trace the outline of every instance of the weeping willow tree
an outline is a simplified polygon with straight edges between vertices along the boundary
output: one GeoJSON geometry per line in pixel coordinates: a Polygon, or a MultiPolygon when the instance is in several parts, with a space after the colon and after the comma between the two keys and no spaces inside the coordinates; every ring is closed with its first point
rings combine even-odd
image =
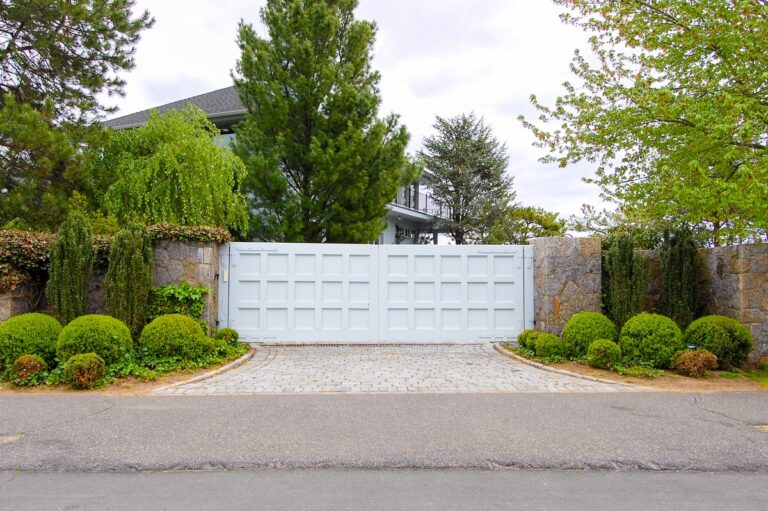
{"type": "Polygon", "coordinates": [[[138,338],[146,318],[146,309],[152,284],[152,266],[153,260],[152,241],[145,228],[138,224],[130,224],[127,228],[119,231],[115,234],[111,248],[109,262],[109,266],[106,278],[107,300],[107,310],[110,315],[124,322],[130,329],[134,339],[138,338]]]}
{"type": "Polygon", "coordinates": [[[237,234],[245,233],[248,217],[245,198],[240,192],[240,184],[245,174],[243,163],[228,149],[217,144],[218,130],[207,118],[203,111],[193,106],[161,115],[153,114],[147,125],[136,129],[113,133],[111,139],[95,158],[98,172],[109,172],[121,177],[108,188],[104,202],[106,210],[123,223],[134,219],[146,224],[165,223],[193,226],[205,225],[225,227],[237,234]]]}
{"type": "Polygon", "coordinates": [[[93,241],[91,231],[86,219],[80,213],[73,213],[60,226],[57,236],[50,249],[49,279],[46,290],[46,295],[48,302],[56,317],[64,324],[87,312],[89,283],[93,268],[94,256],[93,241]]]}

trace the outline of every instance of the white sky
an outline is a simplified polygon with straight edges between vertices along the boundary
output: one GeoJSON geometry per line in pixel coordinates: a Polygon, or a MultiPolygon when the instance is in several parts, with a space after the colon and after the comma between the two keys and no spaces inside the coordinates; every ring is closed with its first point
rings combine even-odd
{"type": "MultiPolygon", "coordinates": [[[[593,172],[588,164],[563,169],[537,162],[542,151],[532,146],[533,136],[516,120],[519,114],[536,117],[528,98],[533,92],[548,105],[562,92],[561,83],[571,78],[568,67],[575,47],[586,48],[586,34],[559,21],[560,8],[547,0],[361,0],[356,17],[374,21],[379,25],[373,65],[381,72],[382,114],[396,112],[411,133],[410,153],[420,148],[422,139],[430,134],[435,115],[451,116],[472,111],[483,116],[498,138],[507,144],[510,156],[509,171],[515,178],[518,201],[561,213],[563,217],[578,213],[582,203],[601,205],[596,186],[582,183],[580,178],[593,172]]],[[[126,97],[110,99],[122,115],[231,85],[230,72],[239,56],[235,42],[237,22],[242,18],[264,33],[257,14],[264,0],[138,0],[136,7],[149,10],[157,21],[152,29],[144,32],[136,50],[136,67],[127,75],[126,97]]]]}

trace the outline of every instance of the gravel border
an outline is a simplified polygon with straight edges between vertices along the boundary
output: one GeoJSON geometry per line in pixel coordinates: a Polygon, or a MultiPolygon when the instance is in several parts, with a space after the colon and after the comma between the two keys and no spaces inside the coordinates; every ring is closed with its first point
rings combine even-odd
{"type": "Polygon", "coordinates": [[[190,379],[172,384],[153,389],[152,393],[154,393],[184,385],[192,383],[196,383],[219,375],[225,372],[240,366],[249,361],[256,354],[256,350],[252,345],[245,354],[237,359],[223,366],[216,369],[190,379]]]}

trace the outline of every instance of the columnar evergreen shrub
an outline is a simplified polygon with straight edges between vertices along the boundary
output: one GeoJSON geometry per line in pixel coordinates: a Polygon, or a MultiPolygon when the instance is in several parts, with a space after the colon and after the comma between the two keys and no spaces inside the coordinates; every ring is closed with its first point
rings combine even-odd
{"type": "Polygon", "coordinates": [[[157,317],[143,329],[140,340],[140,347],[142,356],[157,360],[168,358],[178,358],[182,360],[193,360],[204,354],[214,345],[208,342],[203,331],[198,322],[187,316],[179,314],[171,314],[157,317]]]}
{"type": "Polygon", "coordinates": [[[672,232],[666,230],[660,252],[661,260],[662,284],[662,297],[661,312],[675,321],[681,329],[685,329],[695,317],[699,306],[699,275],[698,252],[690,227],[685,226],[679,228],[672,232]]]}
{"type": "Polygon", "coordinates": [[[613,341],[606,339],[599,339],[592,342],[589,346],[587,352],[587,362],[590,366],[603,369],[612,369],[620,364],[622,356],[621,348],[613,341]]]}
{"type": "Polygon", "coordinates": [[[68,359],[64,367],[64,380],[75,388],[82,389],[86,389],[90,388],[99,382],[105,376],[106,365],[105,361],[94,352],[74,355],[68,359]]]}
{"type": "Polygon", "coordinates": [[[64,327],[59,336],[57,346],[57,353],[60,360],[67,360],[74,355],[94,352],[108,364],[115,363],[132,351],[133,345],[130,331],[126,325],[118,319],[107,316],[94,314],[79,317],[64,327]]]}
{"type": "Polygon", "coordinates": [[[746,361],[753,347],[753,340],[749,330],[742,324],[736,320],[724,316],[710,315],[698,319],[692,322],[685,331],[684,339],[685,345],[706,349],[717,357],[718,367],[724,369],[741,367],[746,361]]]}
{"type": "Polygon", "coordinates": [[[568,356],[575,357],[579,357],[586,354],[588,346],[594,341],[598,339],[604,339],[615,340],[617,335],[617,331],[612,321],[601,313],[588,311],[579,313],[573,316],[565,325],[562,335],[562,340],[568,352],[568,356]]]}
{"type": "Polygon", "coordinates": [[[94,257],[93,241],[90,229],[85,218],[80,214],[73,214],[61,225],[55,240],[51,245],[50,254],[49,280],[46,290],[48,302],[57,318],[65,324],[87,313],[89,283],[93,267],[94,257]]]}
{"type": "Polygon", "coordinates": [[[608,277],[606,308],[609,316],[614,322],[619,330],[629,318],[643,311],[645,302],[647,282],[647,265],[643,257],[636,253],[632,236],[623,233],[612,240],[605,254],[606,273],[608,277]]]}
{"type": "Polygon", "coordinates": [[[677,352],[685,348],[682,338],[682,332],[675,322],[664,316],[656,314],[641,313],[628,320],[620,332],[619,344],[625,361],[632,365],[649,366],[661,369],[665,369],[670,367],[677,352]]]}
{"type": "Polygon", "coordinates": [[[144,227],[133,223],[128,228],[117,232],[114,237],[110,254],[109,267],[106,278],[107,302],[107,309],[110,315],[123,321],[129,328],[134,338],[138,338],[146,318],[147,303],[152,285],[152,267],[153,259],[152,240],[144,227]]]}
{"type": "Polygon", "coordinates": [[[53,317],[38,313],[29,313],[15,316],[0,324],[0,375],[8,369],[19,356],[26,354],[36,355],[41,357],[49,367],[53,367],[55,363],[57,340],[62,328],[61,324],[53,317]]]}

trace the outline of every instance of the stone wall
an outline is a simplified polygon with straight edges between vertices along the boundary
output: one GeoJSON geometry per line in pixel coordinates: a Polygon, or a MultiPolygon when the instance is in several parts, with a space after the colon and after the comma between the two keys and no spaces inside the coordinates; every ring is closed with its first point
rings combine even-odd
{"type": "Polygon", "coordinates": [[[574,314],[584,311],[601,311],[601,240],[597,238],[580,238],[561,237],[557,238],[541,238],[532,240],[534,251],[534,326],[539,330],[560,334],[566,322],[574,314]]]}

